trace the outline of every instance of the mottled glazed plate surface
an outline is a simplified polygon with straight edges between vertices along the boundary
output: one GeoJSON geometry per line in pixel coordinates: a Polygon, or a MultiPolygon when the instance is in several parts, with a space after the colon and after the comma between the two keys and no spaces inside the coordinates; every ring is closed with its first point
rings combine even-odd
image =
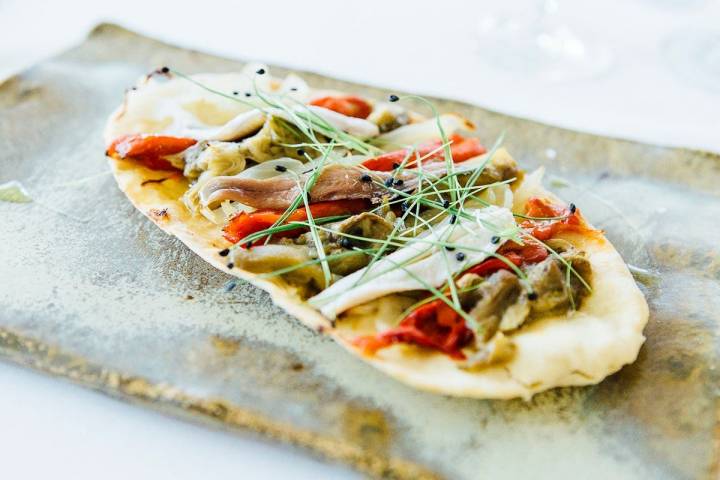
{"type": "MultiPolygon", "coordinates": [[[[708,153],[647,145],[578,133],[495,113],[462,103],[436,99],[441,110],[459,112],[479,124],[481,138],[491,141],[505,130],[507,148],[528,169],[545,163],[551,189],[580,206],[591,221],[603,229],[632,267],[652,309],[646,342],[637,361],[595,387],[558,389],[535,396],[532,401],[484,401],[450,398],[412,390],[379,373],[274,307],[265,293],[213,269],[138,213],[116,187],[103,154],[101,134],[106,117],[139,75],[164,64],[190,73],[238,70],[242,63],[169,46],[111,25],[100,25],[82,45],[0,84],[0,183],[17,178],[29,189],[35,201],[27,204],[1,203],[0,294],[0,353],[5,359],[58,375],[125,400],[223,428],[253,430],[377,476],[396,478],[550,478],[716,478],[720,460],[720,376],[717,369],[720,344],[720,229],[716,220],[720,209],[720,156],[708,153]]],[[[385,96],[387,91],[304,72],[303,76],[314,86],[385,96]]]]}

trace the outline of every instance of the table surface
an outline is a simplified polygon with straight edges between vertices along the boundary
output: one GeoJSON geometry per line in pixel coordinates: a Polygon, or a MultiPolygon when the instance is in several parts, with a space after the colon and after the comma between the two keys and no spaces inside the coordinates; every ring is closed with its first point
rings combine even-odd
{"type": "MultiPolygon", "coordinates": [[[[180,2],[143,2],[132,0],[105,4],[89,1],[42,2],[6,0],[0,3],[0,80],[79,42],[96,23],[110,21],[169,42],[226,56],[266,61],[358,81],[468,101],[496,110],[578,130],[666,145],[677,145],[720,151],[720,92],[703,90],[674,75],[660,51],[660,39],[678,30],[711,28],[720,15],[720,1],[649,0],[592,2],[561,2],[555,19],[608,45],[615,53],[615,65],[602,77],[563,83],[549,83],[497,70],[485,62],[476,32],[481,15],[496,11],[500,2],[474,1],[414,2],[411,10],[406,2],[367,1],[362,11],[343,2],[254,2],[250,4],[204,0],[202,12],[180,2]]],[[[292,448],[273,444],[252,436],[231,435],[172,419],[0,362],[0,445],[4,472],[11,478],[38,478],[50,475],[79,479],[145,477],[180,479],[230,475],[246,478],[358,478],[342,466],[324,464],[292,448]]],[[[529,10],[539,7],[536,0],[515,1],[514,8],[529,10]]]]}

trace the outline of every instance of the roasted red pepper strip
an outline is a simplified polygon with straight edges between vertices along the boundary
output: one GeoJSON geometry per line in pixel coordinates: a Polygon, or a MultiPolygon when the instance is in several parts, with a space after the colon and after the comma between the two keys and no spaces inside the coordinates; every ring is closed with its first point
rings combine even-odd
{"type": "Polygon", "coordinates": [[[363,336],[354,340],[353,344],[358,347],[366,354],[372,354],[381,349],[396,343],[410,343],[438,350],[456,359],[465,359],[461,349],[473,339],[473,332],[466,327],[463,319],[450,307],[439,298],[419,307],[402,320],[397,327],[377,335],[363,336]]]}
{"type": "MultiPolygon", "coordinates": [[[[475,138],[465,138],[459,135],[455,134],[448,137],[451,142],[450,148],[454,163],[459,163],[483,154],[488,150],[475,138]]],[[[403,149],[386,153],[363,162],[363,166],[371,170],[378,171],[391,171],[403,162],[408,154],[408,150],[403,149]]],[[[415,165],[418,158],[428,156],[428,158],[423,159],[423,163],[444,158],[444,149],[441,149],[442,141],[439,140],[420,146],[407,162],[405,163],[405,167],[411,167],[415,165]],[[431,155],[430,155],[435,150],[439,150],[431,155]]]]}
{"type": "Polygon", "coordinates": [[[527,231],[529,234],[541,241],[547,240],[564,231],[583,232],[590,232],[594,230],[588,226],[580,214],[580,210],[572,206],[569,208],[559,205],[555,205],[544,199],[534,197],[529,199],[526,205],[526,215],[532,217],[564,217],[556,220],[526,220],[519,225],[527,231]]]}
{"type": "MultiPolygon", "coordinates": [[[[472,273],[481,276],[487,276],[499,270],[511,270],[512,268],[509,264],[498,258],[492,257],[494,258],[489,258],[482,262],[468,269],[465,273],[472,273]]],[[[504,255],[506,259],[516,266],[519,266],[522,262],[522,258],[516,252],[509,252],[504,255]]]]}
{"type": "MultiPolygon", "coordinates": [[[[223,230],[223,235],[228,241],[235,243],[252,234],[273,226],[284,214],[284,210],[259,210],[251,213],[242,212],[232,218],[223,230]]],[[[362,199],[354,200],[338,200],[311,204],[310,208],[313,218],[318,218],[351,214],[355,214],[367,210],[368,205],[366,200],[362,199]]],[[[301,206],[290,214],[285,223],[307,220],[307,213],[305,207],[301,206]]],[[[295,237],[308,229],[299,226],[298,228],[272,234],[276,237],[295,237]]]]}
{"type": "MultiPolygon", "coordinates": [[[[465,138],[459,135],[454,135],[450,137],[456,139],[451,146],[451,150],[454,163],[460,163],[483,154],[487,152],[487,149],[482,145],[478,139],[473,137],[465,138]]],[[[445,155],[440,153],[439,157],[443,157],[445,155]]]]}
{"type": "Polygon", "coordinates": [[[346,95],[348,96],[328,96],[319,98],[310,102],[311,105],[319,106],[347,116],[365,119],[369,116],[372,111],[372,107],[368,102],[361,98],[356,96],[346,95]]]}
{"type": "Polygon", "coordinates": [[[126,135],[118,138],[113,141],[108,148],[107,154],[111,156],[116,156],[122,159],[129,158],[137,161],[149,168],[155,170],[177,170],[169,161],[163,158],[164,156],[176,154],[181,152],[198,142],[195,139],[169,136],[135,134],[133,135],[126,135]]]}

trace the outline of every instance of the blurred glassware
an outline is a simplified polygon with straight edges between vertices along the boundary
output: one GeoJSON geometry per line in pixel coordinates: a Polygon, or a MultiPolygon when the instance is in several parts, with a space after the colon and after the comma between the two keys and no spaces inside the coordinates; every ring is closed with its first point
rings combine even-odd
{"type": "Polygon", "coordinates": [[[657,7],[662,9],[673,10],[683,10],[697,8],[702,6],[708,2],[708,0],[644,0],[646,4],[650,4],[654,7],[657,7]]]}
{"type": "Polygon", "coordinates": [[[688,28],[673,32],[661,42],[660,47],[665,61],[675,74],[686,82],[711,91],[720,91],[720,30],[706,30],[695,28],[688,28]]]}
{"type": "Polygon", "coordinates": [[[540,79],[559,82],[594,77],[607,72],[613,64],[614,56],[611,50],[605,45],[590,38],[583,27],[580,34],[577,27],[572,28],[560,19],[558,13],[560,6],[557,0],[542,0],[537,2],[536,12],[510,12],[499,15],[490,13],[480,19],[478,32],[480,41],[481,54],[491,65],[526,76],[531,75],[540,79]]]}

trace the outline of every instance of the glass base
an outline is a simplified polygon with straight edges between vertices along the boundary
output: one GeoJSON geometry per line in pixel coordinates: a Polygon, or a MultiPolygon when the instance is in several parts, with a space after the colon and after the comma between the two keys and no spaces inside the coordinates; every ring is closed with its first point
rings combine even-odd
{"type": "Polygon", "coordinates": [[[491,65],[511,72],[534,77],[548,81],[561,82],[596,77],[608,71],[613,64],[614,56],[609,48],[582,36],[565,25],[549,26],[540,21],[535,24],[508,18],[487,17],[481,20],[479,29],[480,55],[491,65]]]}
{"type": "Polygon", "coordinates": [[[675,74],[684,81],[707,90],[720,92],[720,31],[705,31],[693,29],[674,32],[661,43],[661,48],[665,61],[675,74]]]}

